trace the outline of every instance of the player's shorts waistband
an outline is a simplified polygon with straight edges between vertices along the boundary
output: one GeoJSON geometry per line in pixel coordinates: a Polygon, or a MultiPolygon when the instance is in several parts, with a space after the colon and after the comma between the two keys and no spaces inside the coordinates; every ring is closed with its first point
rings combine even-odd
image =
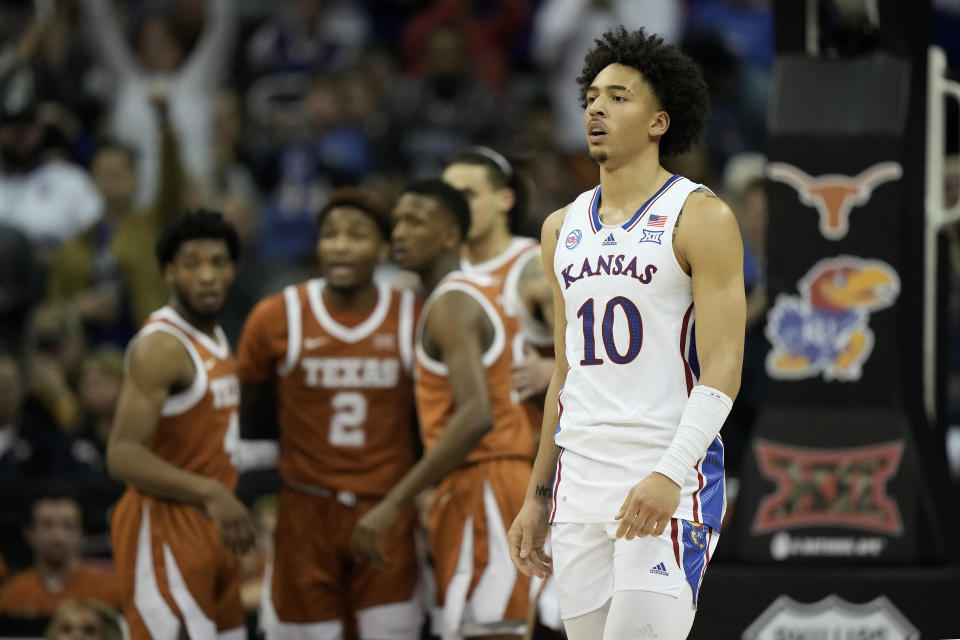
{"type": "Polygon", "coordinates": [[[334,498],[339,504],[349,507],[353,507],[363,500],[369,500],[374,501],[378,500],[383,496],[370,494],[361,494],[346,490],[339,490],[321,486],[303,483],[286,478],[281,478],[284,485],[291,490],[317,497],[326,498],[334,498]]]}

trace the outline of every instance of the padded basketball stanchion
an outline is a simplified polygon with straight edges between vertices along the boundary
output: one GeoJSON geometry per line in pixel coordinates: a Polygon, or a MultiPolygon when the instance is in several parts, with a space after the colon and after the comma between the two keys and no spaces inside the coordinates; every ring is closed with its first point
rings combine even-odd
{"type": "Polygon", "coordinates": [[[854,54],[827,57],[800,52],[781,54],[776,58],[768,119],[768,292],[770,303],[765,330],[769,345],[765,363],[767,393],[744,462],[740,494],[734,511],[741,559],[753,563],[798,564],[904,565],[947,559],[944,531],[944,450],[931,445],[938,414],[933,398],[934,377],[924,369],[936,363],[918,357],[937,322],[930,307],[923,305],[922,284],[935,248],[923,213],[925,170],[926,121],[926,49],[872,46],[854,54]]]}

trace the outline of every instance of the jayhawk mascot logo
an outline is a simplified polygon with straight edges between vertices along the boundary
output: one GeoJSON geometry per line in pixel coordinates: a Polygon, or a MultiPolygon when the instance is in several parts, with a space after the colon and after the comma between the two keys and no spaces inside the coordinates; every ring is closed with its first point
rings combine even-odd
{"type": "Polygon", "coordinates": [[[863,364],[868,358],[874,345],[874,335],[869,326],[870,313],[891,306],[900,293],[900,280],[894,269],[884,262],[848,256],[839,256],[818,261],[798,283],[799,296],[779,295],[769,313],[765,332],[773,347],[765,359],[768,375],[777,379],[802,379],[822,375],[825,380],[853,381],[861,377],[863,364]]]}

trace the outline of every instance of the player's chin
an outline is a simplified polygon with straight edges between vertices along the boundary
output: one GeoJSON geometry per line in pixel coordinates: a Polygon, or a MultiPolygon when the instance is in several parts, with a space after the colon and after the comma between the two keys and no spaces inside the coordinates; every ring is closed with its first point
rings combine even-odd
{"type": "Polygon", "coordinates": [[[225,296],[217,294],[203,294],[194,298],[191,305],[198,314],[205,316],[213,316],[219,313],[223,306],[225,301],[225,296]]]}
{"type": "Polygon", "coordinates": [[[394,250],[393,255],[393,260],[400,268],[405,270],[416,271],[422,262],[415,254],[405,250],[394,250]]]}
{"type": "Polygon", "coordinates": [[[362,282],[362,278],[353,273],[349,274],[328,273],[325,276],[327,283],[331,286],[338,289],[354,289],[362,282]]]}

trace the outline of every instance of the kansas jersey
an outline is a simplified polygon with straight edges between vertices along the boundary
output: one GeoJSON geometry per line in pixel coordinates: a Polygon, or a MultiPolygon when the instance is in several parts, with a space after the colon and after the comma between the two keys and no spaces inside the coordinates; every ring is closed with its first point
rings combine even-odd
{"type": "MultiPolygon", "coordinates": [[[[559,423],[554,442],[562,449],[555,474],[553,522],[608,522],[618,512],[630,488],[651,472],[674,437],[685,402],[700,373],[695,352],[692,282],[676,260],[672,242],[674,227],[687,196],[701,186],[675,174],[625,223],[604,226],[599,219],[600,186],[579,196],[566,212],[555,253],[554,269],[564,300],[567,323],[565,338],[569,370],[558,400],[559,423]]],[[[723,485],[723,447],[719,436],[687,475],[675,517],[709,525],[719,531],[725,504],[723,485]]]]}

